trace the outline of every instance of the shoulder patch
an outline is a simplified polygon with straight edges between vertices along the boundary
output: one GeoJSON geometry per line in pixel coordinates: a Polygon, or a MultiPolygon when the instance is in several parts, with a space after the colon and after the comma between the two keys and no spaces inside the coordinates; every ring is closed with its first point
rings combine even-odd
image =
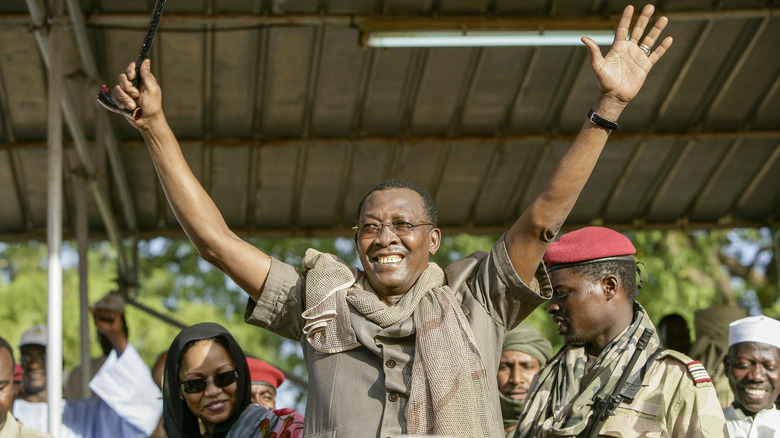
{"type": "Polygon", "coordinates": [[[695,386],[706,384],[703,386],[712,385],[712,379],[702,363],[700,361],[694,360],[688,356],[680,352],[673,350],[666,350],[658,356],[657,361],[666,358],[670,358],[678,361],[685,365],[689,374],[694,382],[695,386]]]}
{"type": "Polygon", "coordinates": [[[697,385],[701,383],[708,382],[712,382],[712,380],[705,368],[703,364],[699,361],[692,361],[687,363],[686,364],[689,372],[697,385]]]}

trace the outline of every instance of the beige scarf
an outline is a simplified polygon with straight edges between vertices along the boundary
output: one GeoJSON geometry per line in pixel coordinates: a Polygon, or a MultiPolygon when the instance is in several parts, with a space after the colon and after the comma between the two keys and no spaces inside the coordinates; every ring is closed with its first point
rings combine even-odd
{"type": "Polygon", "coordinates": [[[487,373],[470,327],[452,291],[447,285],[443,270],[431,262],[415,284],[396,305],[389,307],[380,300],[361,271],[350,267],[337,257],[309,249],[304,257],[303,266],[307,270],[306,285],[306,310],[302,313],[306,322],[303,331],[312,347],[323,353],[336,353],[359,347],[359,343],[349,319],[351,305],[368,319],[384,329],[413,317],[416,338],[409,399],[406,408],[406,433],[416,435],[432,435],[477,437],[503,437],[502,420],[493,407],[487,373]]]}

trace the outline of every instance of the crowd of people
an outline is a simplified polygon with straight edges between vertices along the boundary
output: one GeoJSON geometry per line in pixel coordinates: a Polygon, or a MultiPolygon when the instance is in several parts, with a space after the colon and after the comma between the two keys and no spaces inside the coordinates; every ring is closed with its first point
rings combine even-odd
{"type": "MultiPolygon", "coordinates": [[[[647,5],[634,21],[634,7],[627,6],[619,21],[612,47],[604,57],[594,41],[584,36],[599,93],[580,130],[535,199],[488,252],[475,252],[443,268],[428,260],[441,243],[436,204],[426,191],[407,181],[388,179],[370,190],[358,204],[354,240],[361,266],[360,270],[332,255],[309,248],[299,269],[271,257],[234,234],[189,167],[162,110],[162,92],[146,60],[137,72],[132,62],[112,90],[112,97],[122,108],[142,110],[128,120],[143,136],[172,210],[202,257],[223,271],[249,295],[244,321],[301,343],[309,377],[305,419],[295,410],[274,408],[272,400],[282,376],[248,359],[236,339],[218,323],[200,323],[182,330],[156,365],[157,384],[130,344],[116,296],[92,310],[107,353],[88,386],[94,396],[66,401],[61,436],[263,437],[267,436],[362,437],[434,436],[445,437],[612,437],[779,436],[780,416],[775,405],[780,389],[780,322],[764,317],[741,317],[729,325],[727,346],[704,350],[719,357],[697,360],[662,343],[650,316],[636,300],[641,287],[634,246],[626,236],[608,228],[588,227],[558,236],[623,110],[639,91],[650,71],[672,45],[672,37],[660,37],[669,20],[663,16],[650,25],[654,7],[647,5]],[[556,354],[540,332],[520,322],[544,302],[565,344],[556,354]],[[734,398],[723,410],[707,368],[709,359],[719,361],[734,398]],[[142,76],[139,87],[132,85],[136,74],[142,76]]],[[[35,427],[41,420],[29,405],[45,402],[39,371],[47,339],[30,335],[20,343],[24,387],[11,412],[14,351],[5,340],[0,345],[0,436],[38,436],[20,426],[35,427]]]]}
{"type": "Polygon", "coordinates": [[[24,332],[18,344],[21,366],[15,363],[14,350],[5,338],[0,337],[0,438],[48,437],[65,438],[115,438],[218,437],[298,437],[302,429],[303,415],[292,409],[276,409],[276,389],[286,380],[282,372],[264,361],[247,356],[226,328],[214,323],[202,323],[184,329],[174,340],[169,350],[161,354],[151,370],[128,340],[128,330],[124,312],[125,298],[114,291],[102,298],[90,308],[104,354],[87,363],[88,385],[82,385],[82,363],[71,370],[63,391],[64,402],[60,430],[49,431],[46,363],[47,333],[45,325],[37,325],[24,332]]]}

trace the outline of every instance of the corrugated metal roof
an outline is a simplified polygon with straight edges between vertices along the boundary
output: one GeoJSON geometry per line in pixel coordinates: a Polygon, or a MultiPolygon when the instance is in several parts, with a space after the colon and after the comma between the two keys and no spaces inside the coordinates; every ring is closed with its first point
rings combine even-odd
{"type": "MultiPolygon", "coordinates": [[[[371,21],[503,20],[527,23],[566,19],[576,24],[613,23],[627,2],[563,0],[559,1],[217,1],[169,0],[151,56],[153,69],[163,88],[165,112],[196,175],[215,199],[230,226],[240,234],[307,235],[349,235],[360,196],[381,179],[393,176],[408,179],[430,190],[439,204],[443,229],[483,232],[504,230],[531,200],[577,131],[597,93],[585,47],[371,49],[360,46],[360,27],[371,21]]],[[[780,206],[780,19],[766,1],[719,1],[687,0],[659,2],[657,7],[672,20],[665,33],[674,37],[674,46],[654,69],[640,94],[629,106],[569,219],[568,226],[597,223],[620,228],[747,226],[777,225],[780,206]]],[[[88,44],[87,58],[76,43],[80,21],[65,15],[64,74],[76,128],[82,132],[95,169],[90,182],[89,224],[92,236],[105,235],[107,213],[123,235],[148,237],[181,233],[167,205],[139,134],[120,117],[95,107],[97,85],[110,83],[137,55],[153,1],[68,0],[79,7],[88,44]],[[103,191],[108,211],[100,214],[94,195],[103,191]]],[[[0,235],[7,239],[43,236],[46,224],[46,67],[35,35],[46,38],[47,27],[34,27],[26,1],[4,0],[0,5],[0,223],[0,235]]],[[[74,205],[71,170],[84,167],[71,136],[67,137],[65,231],[71,231],[74,205]]]]}

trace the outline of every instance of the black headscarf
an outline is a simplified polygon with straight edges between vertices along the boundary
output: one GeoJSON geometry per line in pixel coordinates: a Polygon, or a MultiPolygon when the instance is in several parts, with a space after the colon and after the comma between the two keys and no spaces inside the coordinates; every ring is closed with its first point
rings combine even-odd
{"type": "Polygon", "coordinates": [[[163,392],[163,403],[164,425],[168,438],[187,438],[200,436],[198,419],[189,409],[185,400],[180,398],[178,371],[182,352],[186,345],[194,341],[218,338],[222,338],[228,344],[228,351],[234,361],[238,375],[236,396],[237,408],[227,420],[216,425],[212,433],[213,437],[225,437],[240,415],[251,403],[251,380],[245,354],[233,337],[224,327],[215,323],[199,323],[182,330],[173,341],[170,348],[166,359],[163,392]]]}

